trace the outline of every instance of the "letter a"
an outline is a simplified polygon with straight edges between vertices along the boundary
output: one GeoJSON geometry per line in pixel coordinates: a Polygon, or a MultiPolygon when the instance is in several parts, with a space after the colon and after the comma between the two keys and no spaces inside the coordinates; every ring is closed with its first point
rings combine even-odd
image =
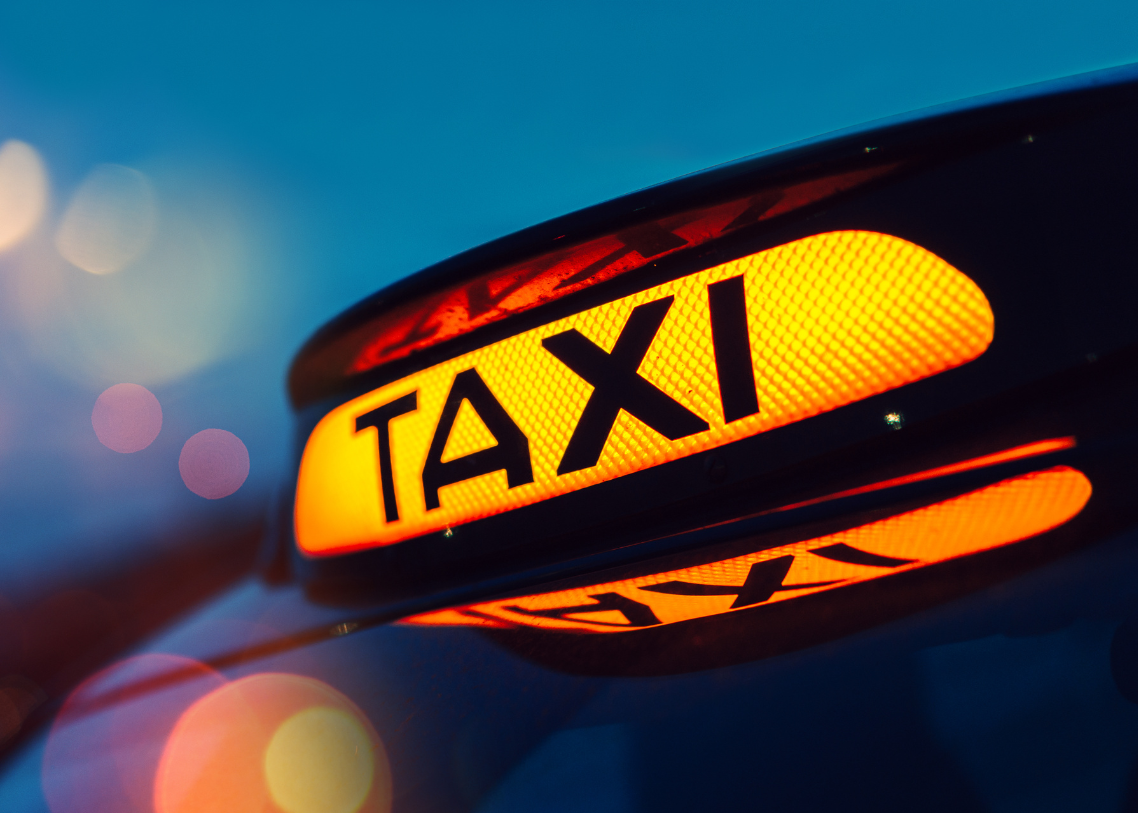
{"type": "Polygon", "coordinates": [[[474,368],[459,373],[455,378],[445,403],[431,443],[422,474],[426,511],[440,508],[438,492],[441,487],[500,470],[505,469],[509,488],[533,482],[528,440],[491,392],[474,368]],[[443,463],[442,456],[463,400],[467,401],[497,441],[497,445],[443,463]]]}

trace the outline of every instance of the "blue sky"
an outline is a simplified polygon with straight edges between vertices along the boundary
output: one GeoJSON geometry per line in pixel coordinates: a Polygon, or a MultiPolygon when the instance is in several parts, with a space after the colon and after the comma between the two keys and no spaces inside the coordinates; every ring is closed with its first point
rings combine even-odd
{"type": "Polygon", "coordinates": [[[220,510],[186,491],[177,474],[177,452],[192,432],[217,425],[243,437],[253,462],[246,495],[258,494],[282,473],[289,438],[282,379],[289,356],[315,327],[366,294],[425,265],[518,228],[690,171],[871,119],[1023,84],[1138,61],[1138,3],[1125,2],[642,3],[217,3],[75,3],[49,1],[0,4],[0,142],[13,137],[34,145],[47,163],[57,209],[97,163],[124,164],[163,178],[175,199],[201,177],[213,178],[239,221],[259,312],[235,350],[155,388],[167,416],[162,436],[140,456],[117,456],[94,443],[88,417],[96,395],[116,380],[76,382],[27,349],[28,342],[10,331],[0,343],[0,514],[10,531],[0,561],[26,564],[34,542],[74,549],[76,539],[113,533],[122,539],[175,513],[220,510]]]}

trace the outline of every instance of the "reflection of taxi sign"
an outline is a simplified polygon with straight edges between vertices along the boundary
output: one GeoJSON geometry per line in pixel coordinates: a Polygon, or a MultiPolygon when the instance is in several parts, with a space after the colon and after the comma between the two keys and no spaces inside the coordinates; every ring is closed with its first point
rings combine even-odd
{"type": "Polygon", "coordinates": [[[976,491],[840,532],[701,565],[575,588],[496,600],[465,607],[440,610],[403,620],[409,624],[539,628],[553,630],[601,633],[626,631],[700,618],[789,599],[921,567],[1019,541],[1061,525],[1080,513],[1092,493],[1091,483],[1083,473],[1064,465],[1000,481],[976,491]]]}
{"type": "Polygon", "coordinates": [[[932,254],[898,237],[846,230],[814,236],[685,276],[527,331],[412,374],[337,407],[321,420],[308,439],[300,465],[295,508],[296,540],[303,551],[316,556],[387,545],[535,503],[789,424],[955,367],[982,354],[993,337],[993,314],[982,292],[969,278],[932,254]]]}

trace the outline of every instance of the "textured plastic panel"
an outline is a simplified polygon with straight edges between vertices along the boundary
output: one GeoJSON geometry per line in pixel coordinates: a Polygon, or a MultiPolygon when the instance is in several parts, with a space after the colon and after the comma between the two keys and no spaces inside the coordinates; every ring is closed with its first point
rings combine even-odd
{"type": "Polygon", "coordinates": [[[296,539],[303,552],[320,555],[391,544],[531,504],[786,425],[956,367],[982,354],[992,340],[995,319],[984,295],[968,277],[928,251],[899,238],[871,232],[847,231],[816,235],[683,277],[525,332],[413,374],[339,406],[321,420],[307,442],[299,471],[295,516],[296,539]]]}

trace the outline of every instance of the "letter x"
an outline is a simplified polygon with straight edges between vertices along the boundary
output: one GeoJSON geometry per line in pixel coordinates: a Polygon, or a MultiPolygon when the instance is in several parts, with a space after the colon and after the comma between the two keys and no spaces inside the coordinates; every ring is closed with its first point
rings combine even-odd
{"type": "Polygon", "coordinates": [[[775,592],[826,586],[841,580],[784,585],[783,580],[788,573],[795,558],[792,554],[773,559],[757,562],[752,565],[744,584],[740,586],[699,584],[680,581],[671,581],[640,587],[641,590],[659,593],[690,596],[735,595],[736,599],[731,609],[767,602],[775,592]]]}
{"type": "Polygon", "coordinates": [[[506,606],[506,609],[520,614],[562,620],[577,620],[568,617],[575,614],[585,614],[606,611],[619,611],[627,618],[628,625],[582,619],[601,626],[629,627],[644,627],[657,625],[661,623],[659,619],[648,605],[636,601],[614,592],[588,595],[597,603],[565,607],[533,610],[514,605],[506,606]]]}
{"type": "Polygon", "coordinates": [[[619,412],[623,409],[669,439],[674,440],[707,430],[709,424],[636,373],[674,299],[669,296],[634,308],[611,352],[607,353],[574,329],[543,339],[543,347],[594,387],[558,467],[558,475],[589,468],[597,464],[619,412]]]}

